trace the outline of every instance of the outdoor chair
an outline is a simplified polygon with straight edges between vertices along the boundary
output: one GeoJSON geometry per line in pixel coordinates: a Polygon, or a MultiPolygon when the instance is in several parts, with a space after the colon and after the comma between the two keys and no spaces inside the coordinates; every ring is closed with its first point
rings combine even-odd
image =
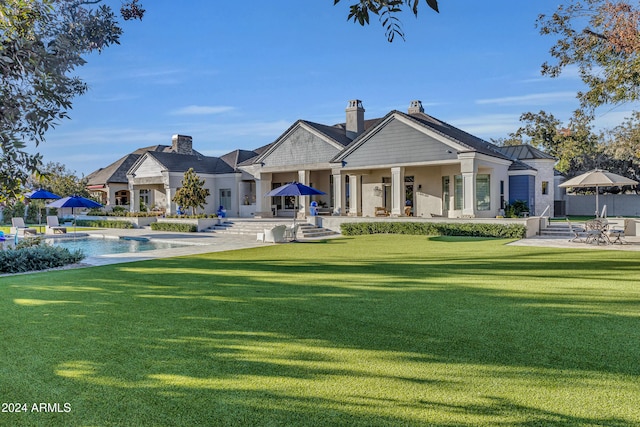
{"type": "Polygon", "coordinates": [[[586,229],[581,226],[576,225],[572,224],[570,220],[567,217],[567,221],[570,233],[573,234],[573,238],[568,241],[573,242],[577,242],[584,243],[585,241],[585,230],[586,229]]]}
{"type": "Polygon", "coordinates": [[[286,227],[285,225],[277,225],[270,229],[264,229],[264,242],[279,243],[284,242],[284,238],[286,227]]]}
{"type": "Polygon", "coordinates": [[[290,227],[286,227],[285,232],[284,238],[286,239],[295,240],[297,235],[297,233],[299,226],[298,224],[297,224],[290,227]]]}
{"type": "Polygon", "coordinates": [[[605,219],[601,220],[605,225],[605,229],[604,233],[605,233],[609,241],[609,243],[614,244],[618,243],[620,244],[624,244],[628,243],[624,239],[625,235],[625,231],[623,228],[619,228],[619,226],[614,225],[605,219]]]}
{"type": "Polygon", "coordinates": [[[24,237],[28,235],[33,235],[34,237],[37,233],[37,230],[35,228],[27,227],[25,223],[23,218],[19,217],[12,217],[12,225],[10,233],[13,234],[24,237]]]}
{"type": "Polygon", "coordinates": [[[384,217],[389,216],[389,213],[385,207],[375,207],[375,216],[378,217],[384,217]]]}
{"type": "Polygon", "coordinates": [[[67,231],[66,227],[64,227],[60,226],[59,221],[57,216],[47,216],[47,225],[45,230],[45,234],[65,234],[67,231]]]}

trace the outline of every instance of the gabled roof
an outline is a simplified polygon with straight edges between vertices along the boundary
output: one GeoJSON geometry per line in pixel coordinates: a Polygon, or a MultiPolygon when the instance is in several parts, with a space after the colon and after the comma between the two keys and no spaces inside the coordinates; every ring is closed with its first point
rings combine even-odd
{"type": "Polygon", "coordinates": [[[419,113],[407,114],[397,110],[393,110],[382,118],[373,120],[375,124],[356,138],[346,149],[330,161],[334,162],[338,162],[342,160],[359,146],[363,144],[371,133],[377,131],[378,124],[383,123],[393,116],[397,115],[401,116],[454,142],[473,151],[506,160],[514,160],[500,152],[494,144],[490,143],[424,113],[419,113]]]}
{"type": "Polygon", "coordinates": [[[87,185],[104,185],[112,183],[127,183],[128,181],[126,174],[130,167],[137,161],[141,154],[128,154],[106,167],[98,169],[87,176],[87,185]]]}
{"type": "Polygon", "coordinates": [[[438,119],[424,113],[419,113],[407,114],[397,111],[395,112],[412,119],[428,128],[473,150],[483,154],[504,159],[510,160],[512,159],[499,151],[497,146],[438,119]]]}
{"type": "Polygon", "coordinates": [[[259,155],[256,151],[242,150],[238,149],[224,155],[219,158],[235,170],[237,170],[238,165],[259,155]]]}
{"type": "Polygon", "coordinates": [[[547,159],[552,160],[556,160],[556,158],[530,145],[526,144],[510,146],[504,146],[498,147],[499,150],[508,156],[515,159],[524,160],[547,159]]]}
{"type": "Polygon", "coordinates": [[[157,161],[169,172],[184,172],[192,167],[196,173],[213,174],[233,173],[234,169],[218,157],[212,157],[172,153],[158,152],[149,152],[145,155],[153,158],[157,161]]]}

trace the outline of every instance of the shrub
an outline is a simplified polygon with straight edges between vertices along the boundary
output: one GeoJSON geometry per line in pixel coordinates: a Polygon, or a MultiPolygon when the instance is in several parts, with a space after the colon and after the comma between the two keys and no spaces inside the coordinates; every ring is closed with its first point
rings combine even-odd
{"type": "Polygon", "coordinates": [[[197,227],[195,224],[179,223],[173,223],[158,222],[150,224],[151,230],[162,231],[166,231],[187,232],[197,232],[197,227]]]}
{"type": "Polygon", "coordinates": [[[118,220],[77,220],[75,225],[82,227],[112,228],[121,229],[129,229],[133,228],[133,224],[131,222],[118,220]]]}
{"type": "Polygon", "coordinates": [[[341,231],[343,235],[389,234],[402,234],[419,235],[442,236],[440,235],[451,236],[493,237],[500,238],[524,238],[526,235],[526,227],[521,224],[493,224],[471,223],[434,223],[426,222],[422,223],[414,222],[365,222],[359,223],[345,223],[341,224],[341,231]]]}
{"type": "Polygon", "coordinates": [[[512,204],[508,204],[505,208],[505,217],[515,218],[519,217],[523,212],[529,212],[529,210],[527,202],[522,200],[515,200],[512,204]]]}
{"type": "MultiPolygon", "coordinates": [[[[0,250],[0,273],[15,273],[54,268],[76,263],[82,260],[86,256],[80,251],[70,251],[66,248],[56,247],[44,244],[38,244],[33,246],[21,247],[19,246],[13,249],[0,250]]],[[[24,239],[23,242],[31,240],[34,244],[36,239],[24,239]]]]}

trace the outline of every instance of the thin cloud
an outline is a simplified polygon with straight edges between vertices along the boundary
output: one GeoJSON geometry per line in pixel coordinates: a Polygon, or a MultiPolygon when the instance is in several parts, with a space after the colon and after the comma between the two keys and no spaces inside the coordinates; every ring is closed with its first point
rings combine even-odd
{"type": "Polygon", "coordinates": [[[169,112],[170,115],[212,115],[224,113],[229,112],[235,110],[235,107],[227,106],[205,106],[191,105],[169,112]]]}
{"type": "Polygon", "coordinates": [[[475,103],[482,105],[498,105],[548,105],[554,103],[575,101],[576,93],[571,91],[566,91],[562,92],[553,92],[507,97],[482,99],[476,100],[475,103]]]}

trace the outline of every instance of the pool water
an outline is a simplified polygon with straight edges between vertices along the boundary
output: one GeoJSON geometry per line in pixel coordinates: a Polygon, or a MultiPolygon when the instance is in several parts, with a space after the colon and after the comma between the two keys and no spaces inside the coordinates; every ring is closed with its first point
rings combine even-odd
{"type": "Polygon", "coordinates": [[[91,257],[109,254],[149,251],[150,250],[175,248],[187,246],[183,244],[163,242],[154,242],[149,240],[133,239],[113,239],[91,238],[86,238],[72,239],[66,238],[64,239],[48,239],[47,243],[74,251],[81,250],[86,257],[91,257]]]}

